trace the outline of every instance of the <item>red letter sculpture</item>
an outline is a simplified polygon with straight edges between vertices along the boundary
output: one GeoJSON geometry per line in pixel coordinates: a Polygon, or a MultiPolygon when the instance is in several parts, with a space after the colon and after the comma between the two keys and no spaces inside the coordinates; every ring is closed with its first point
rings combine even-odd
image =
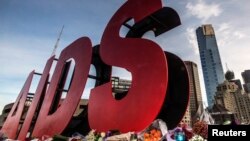
{"type": "Polygon", "coordinates": [[[38,107],[39,103],[43,102],[42,96],[43,98],[45,95],[48,83],[49,72],[51,68],[54,58],[54,56],[52,56],[47,62],[46,66],[45,67],[41,78],[38,85],[36,92],[29,109],[27,113],[26,118],[24,121],[23,125],[18,136],[18,140],[25,140],[27,134],[30,128],[30,126],[33,119],[34,121],[34,115],[36,111],[36,110],[38,107]]]}
{"type": "Polygon", "coordinates": [[[19,124],[24,108],[26,99],[29,92],[30,87],[34,73],[34,71],[32,71],[29,75],[19,95],[10,112],[1,130],[1,132],[5,133],[8,137],[8,138],[15,139],[17,135],[19,124]]]}
{"type": "Polygon", "coordinates": [[[150,124],[157,116],[160,111],[166,95],[167,84],[167,63],[165,55],[162,49],[155,43],[147,39],[133,38],[123,38],[119,36],[119,32],[122,25],[127,21],[132,18],[137,22],[156,11],[162,8],[161,0],[129,0],[119,9],[111,19],[106,28],[103,35],[100,46],[100,56],[105,63],[109,65],[124,68],[131,72],[132,76],[132,85],[125,98],[116,101],[112,95],[111,82],[105,84],[95,88],[92,90],[90,95],[88,111],[90,127],[101,131],[106,131],[112,129],[117,129],[123,132],[132,131],[140,131],[150,124]]]}
{"type": "Polygon", "coordinates": [[[91,41],[86,37],[77,40],[63,50],[60,56],[56,67],[49,87],[45,96],[43,104],[32,135],[36,137],[40,137],[44,135],[48,135],[52,136],[56,134],[60,134],[65,128],[69,122],[75,111],[81,98],[88,76],[91,61],[92,49],[91,41]],[[53,114],[49,114],[57,89],[58,84],[66,61],[71,58],[75,60],[75,66],[74,73],[68,93],[66,97],[57,110],[53,114]]]}
{"type": "MultiPolygon", "coordinates": [[[[156,36],[161,34],[179,25],[180,21],[178,14],[173,9],[162,6],[161,0],[128,0],[114,15],[108,23],[101,40],[100,47],[95,47],[92,55],[92,48],[91,41],[86,36],[77,40],[63,50],[59,58],[50,83],[48,84],[49,73],[54,59],[54,56],[48,60],[32,102],[28,111],[27,116],[23,124],[20,128],[19,140],[24,140],[29,130],[33,137],[41,138],[44,135],[52,136],[56,134],[61,134],[69,123],[78,105],[85,87],[91,63],[91,59],[97,71],[96,80],[98,78],[97,87],[91,90],[88,108],[88,119],[90,127],[98,131],[119,130],[122,132],[135,131],[140,131],[146,127],[157,118],[163,119],[171,129],[178,124],[185,112],[188,102],[189,84],[187,71],[184,63],[178,56],[164,51],[155,43],[147,39],[142,39],[141,36],[149,30],[153,30],[156,36]],[[126,96],[117,101],[112,94],[112,84],[109,79],[111,65],[126,69],[132,73],[132,84],[126,96]],[[63,90],[69,70],[69,60],[75,60],[75,66],[68,90],[63,90]],[[118,35],[123,24],[130,29],[124,38],[118,35]],[[136,23],[130,27],[126,22],[133,18],[136,23]],[[65,99],[61,100],[62,91],[68,91],[67,95],[65,99]]],[[[22,115],[25,103],[34,72],[32,71],[26,81],[25,84],[16,101],[1,131],[7,135],[10,139],[16,139],[18,134],[19,122],[22,115]]]]}

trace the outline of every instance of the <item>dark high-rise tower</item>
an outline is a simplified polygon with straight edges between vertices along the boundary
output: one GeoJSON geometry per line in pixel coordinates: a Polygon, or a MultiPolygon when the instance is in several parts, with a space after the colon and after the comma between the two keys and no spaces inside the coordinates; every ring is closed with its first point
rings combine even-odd
{"type": "Polygon", "coordinates": [[[245,70],[245,71],[241,73],[243,79],[245,84],[243,85],[244,89],[247,93],[250,93],[250,70],[245,70]]]}
{"type": "Polygon", "coordinates": [[[235,75],[234,77],[234,72],[229,70],[225,73],[225,79],[229,81],[229,82],[233,82],[237,85],[239,90],[242,90],[242,85],[240,80],[238,79],[234,79],[235,75]]]}
{"type": "MultiPolygon", "coordinates": [[[[199,78],[198,68],[196,64],[193,62],[189,61],[185,61],[185,64],[188,72],[189,78],[190,93],[189,108],[191,109],[189,109],[191,116],[192,120],[194,120],[195,114],[197,113],[199,106],[202,106],[203,109],[203,104],[201,90],[199,78]]],[[[191,121],[193,122],[195,121],[191,121]]]]}
{"type": "Polygon", "coordinates": [[[203,26],[197,28],[196,31],[197,39],[199,48],[200,56],[202,67],[205,84],[206,92],[207,96],[208,106],[212,106],[213,102],[213,100],[216,90],[217,85],[223,82],[224,80],[224,74],[221,61],[219,52],[216,39],[214,30],[212,26],[213,25],[201,25],[203,26]]]}

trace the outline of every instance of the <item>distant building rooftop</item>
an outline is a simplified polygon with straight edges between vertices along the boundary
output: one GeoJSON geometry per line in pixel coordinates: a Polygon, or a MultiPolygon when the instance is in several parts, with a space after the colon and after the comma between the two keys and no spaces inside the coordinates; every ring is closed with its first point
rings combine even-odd
{"type": "Polygon", "coordinates": [[[211,24],[206,24],[208,25],[202,25],[203,33],[203,34],[208,36],[211,35],[215,35],[213,28],[211,24]]]}

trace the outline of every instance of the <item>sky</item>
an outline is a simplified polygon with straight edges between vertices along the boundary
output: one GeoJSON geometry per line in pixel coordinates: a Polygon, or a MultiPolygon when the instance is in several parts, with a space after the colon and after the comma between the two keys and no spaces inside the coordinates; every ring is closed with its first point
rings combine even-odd
{"type": "MultiPolygon", "coordinates": [[[[15,101],[29,73],[33,70],[41,73],[47,60],[51,55],[60,31],[64,24],[64,29],[56,53],[57,58],[60,54],[61,50],[80,37],[86,36],[90,38],[93,45],[99,44],[106,25],[115,12],[126,0],[111,0],[107,1],[101,0],[45,0],[41,1],[29,0],[0,0],[0,99],[0,112],[6,104],[15,101]]],[[[233,70],[237,79],[241,79],[241,72],[250,68],[250,34],[250,25],[250,13],[250,0],[189,0],[185,1],[169,0],[163,0],[163,5],[175,9],[179,15],[181,20],[181,25],[157,37],[153,36],[152,32],[147,32],[143,38],[151,39],[161,46],[163,50],[171,52],[179,56],[182,60],[195,62],[198,66],[203,98],[205,102],[206,100],[204,84],[195,32],[196,28],[204,24],[212,24],[214,28],[224,70],[233,70]]],[[[129,74],[122,69],[115,69],[112,74],[125,78],[129,78],[129,74]]],[[[88,81],[86,89],[91,90],[91,81],[88,81]]],[[[34,83],[31,88],[31,92],[35,92],[36,83],[34,83]]],[[[88,94],[83,96],[87,98],[88,94]]]]}

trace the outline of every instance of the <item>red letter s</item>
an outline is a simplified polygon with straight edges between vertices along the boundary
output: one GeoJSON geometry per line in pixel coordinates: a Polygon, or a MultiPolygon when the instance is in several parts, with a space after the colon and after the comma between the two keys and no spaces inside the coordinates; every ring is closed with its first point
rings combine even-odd
{"type": "Polygon", "coordinates": [[[117,11],[108,24],[103,35],[100,46],[100,54],[103,61],[109,65],[125,68],[132,73],[132,85],[126,97],[118,101],[113,98],[112,93],[111,82],[105,84],[93,89],[90,96],[88,109],[90,126],[92,129],[96,129],[100,131],[106,131],[112,129],[117,129],[123,132],[132,131],[140,131],[150,124],[157,116],[160,111],[165,98],[168,81],[167,68],[167,63],[165,55],[162,49],[155,43],[147,39],[129,38],[121,38],[119,35],[119,31],[122,25],[127,21],[132,18],[137,22],[163,7],[160,0],[129,0],[117,11]]]}

